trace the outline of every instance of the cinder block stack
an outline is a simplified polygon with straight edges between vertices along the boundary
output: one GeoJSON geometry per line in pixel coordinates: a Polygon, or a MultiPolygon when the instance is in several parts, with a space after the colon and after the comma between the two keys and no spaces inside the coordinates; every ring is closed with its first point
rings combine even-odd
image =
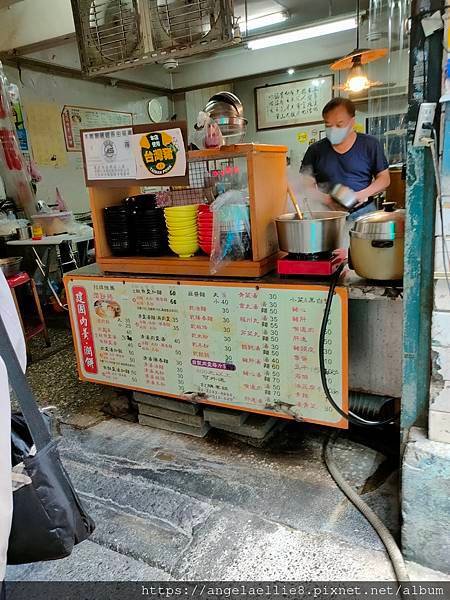
{"type": "Polygon", "coordinates": [[[134,398],[138,405],[138,418],[139,424],[198,437],[204,437],[211,427],[205,422],[200,405],[192,404],[186,401],[172,399],[138,392],[134,392],[134,398]]]}
{"type": "Polygon", "coordinates": [[[234,438],[255,446],[262,446],[278,431],[283,424],[276,418],[239,411],[206,405],[194,404],[186,401],[167,398],[135,391],[134,398],[137,403],[139,424],[203,438],[212,427],[227,432],[234,438]]]}

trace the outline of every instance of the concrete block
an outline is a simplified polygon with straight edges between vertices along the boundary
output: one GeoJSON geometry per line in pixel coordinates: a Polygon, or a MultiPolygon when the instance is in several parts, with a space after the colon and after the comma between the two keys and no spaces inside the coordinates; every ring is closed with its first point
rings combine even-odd
{"type": "Polygon", "coordinates": [[[442,347],[450,347],[450,313],[446,312],[434,311],[432,317],[432,345],[442,347]]]}
{"type": "Polygon", "coordinates": [[[446,413],[450,413],[450,382],[447,381],[433,382],[430,388],[430,410],[440,411],[446,413]]]}
{"type": "MultiPolygon", "coordinates": [[[[443,196],[443,214],[444,232],[446,235],[450,235],[450,196],[443,196]]],[[[440,235],[441,231],[441,217],[439,207],[437,205],[436,210],[435,230],[436,234],[440,235]]]]}
{"type": "MultiPolygon", "coordinates": [[[[444,265],[443,249],[442,237],[438,235],[435,239],[435,257],[434,270],[435,274],[439,274],[439,276],[443,276],[445,272],[444,265]]],[[[446,234],[445,238],[446,242],[446,251],[450,253],[450,236],[446,234]]],[[[450,271],[450,268],[446,259],[447,267],[447,271],[450,271]]]]}
{"type": "Polygon", "coordinates": [[[450,381],[450,348],[445,348],[432,345],[432,374],[433,378],[442,381],[450,381]]]}
{"type": "Polygon", "coordinates": [[[265,435],[264,437],[260,438],[247,437],[234,433],[228,432],[229,436],[232,438],[256,448],[262,448],[266,446],[270,441],[281,433],[286,426],[287,422],[280,419],[275,426],[270,429],[265,435]]]}
{"type": "Polygon", "coordinates": [[[134,398],[137,403],[144,403],[156,407],[178,412],[194,415],[199,412],[199,406],[183,400],[179,400],[138,392],[134,392],[134,398]]]}
{"type": "Polygon", "coordinates": [[[232,433],[234,433],[247,438],[259,439],[263,439],[267,434],[277,423],[277,419],[272,417],[266,417],[261,415],[250,414],[242,425],[238,425],[224,424],[216,428],[232,433]]]}
{"type": "Polygon", "coordinates": [[[238,427],[242,425],[248,417],[249,413],[243,411],[220,408],[221,407],[204,406],[203,412],[205,421],[209,422],[212,427],[221,428],[224,426],[238,427]]]}
{"type": "Polygon", "coordinates": [[[423,429],[412,428],[404,453],[402,473],[402,512],[403,516],[402,539],[402,550],[406,559],[446,573],[450,573],[450,538],[448,534],[448,525],[450,521],[450,444],[440,443],[428,439],[423,429]]]}
{"type": "Polygon", "coordinates": [[[450,412],[445,412],[433,410],[429,410],[429,439],[436,442],[440,442],[450,444],[450,412]]]}
{"type": "Polygon", "coordinates": [[[188,425],[165,420],[140,414],[139,417],[139,423],[142,425],[179,433],[190,435],[196,437],[204,437],[210,429],[209,425],[205,423],[202,427],[193,427],[188,425]]]}
{"type": "Polygon", "coordinates": [[[194,427],[202,427],[204,424],[204,420],[202,414],[192,415],[156,407],[142,403],[138,403],[139,409],[139,414],[154,417],[176,423],[185,424],[194,427]]]}
{"type": "Polygon", "coordinates": [[[435,280],[434,297],[434,309],[440,311],[446,311],[450,312],[450,298],[449,287],[445,279],[435,280]]]}

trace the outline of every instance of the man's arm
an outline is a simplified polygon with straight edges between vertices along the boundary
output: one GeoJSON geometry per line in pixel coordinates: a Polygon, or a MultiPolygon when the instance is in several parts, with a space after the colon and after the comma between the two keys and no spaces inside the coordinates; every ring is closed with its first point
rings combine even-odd
{"type": "Polygon", "coordinates": [[[368,197],[373,196],[380,193],[384,191],[389,187],[390,183],[390,176],[389,169],[387,168],[378,173],[375,177],[372,183],[367,187],[355,193],[355,195],[359,203],[364,202],[368,197]]]}

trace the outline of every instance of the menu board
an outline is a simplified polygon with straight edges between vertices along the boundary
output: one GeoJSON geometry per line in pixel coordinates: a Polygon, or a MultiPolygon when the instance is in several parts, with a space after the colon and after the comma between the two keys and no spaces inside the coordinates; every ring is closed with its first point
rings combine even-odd
{"type": "MultiPolygon", "coordinates": [[[[208,402],[269,414],[288,415],[307,421],[346,427],[346,422],[328,403],[321,384],[318,351],[319,335],[328,289],[322,286],[259,285],[238,283],[172,282],[146,279],[78,278],[69,276],[66,283],[68,300],[76,346],[80,376],[85,380],[176,397],[192,392],[202,393],[208,402]]],[[[338,287],[333,301],[325,342],[325,360],[329,388],[338,405],[348,410],[347,371],[347,291],[338,287]]]]}

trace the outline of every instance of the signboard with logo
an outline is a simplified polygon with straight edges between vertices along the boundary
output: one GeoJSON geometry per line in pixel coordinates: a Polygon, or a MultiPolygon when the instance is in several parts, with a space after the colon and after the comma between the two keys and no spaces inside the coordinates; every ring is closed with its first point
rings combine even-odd
{"type": "Polygon", "coordinates": [[[86,184],[91,185],[113,187],[138,184],[155,186],[172,185],[182,186],[189,184],[186,147],[187,131],[186,122],[176,121],[149,125],[138,125],[130,127],[120,127],[84,130],[81,134],[83,156],[86,184]]]}
{"type": "Polygon", "coordinates": [[[180,128],[171,128],[155,131],[151,131],[143,134],[139,133],[132,137],[132,148],[136,165],[137,172],[136,179],[155,179],[171,177],[184,176],[186,172],[186,154],[182,132],[180,128]]]}
{"type": "Polygon", "coordinates": [[[131,139],[133,132],[132,127],[122,127],[124,128],[104,129],[97,131],[86,131],[82,133],[84,150],[86,177],[89,180],[124,180],[135,179],[136,175],[136,166],[131,146],[131,139]]]}

